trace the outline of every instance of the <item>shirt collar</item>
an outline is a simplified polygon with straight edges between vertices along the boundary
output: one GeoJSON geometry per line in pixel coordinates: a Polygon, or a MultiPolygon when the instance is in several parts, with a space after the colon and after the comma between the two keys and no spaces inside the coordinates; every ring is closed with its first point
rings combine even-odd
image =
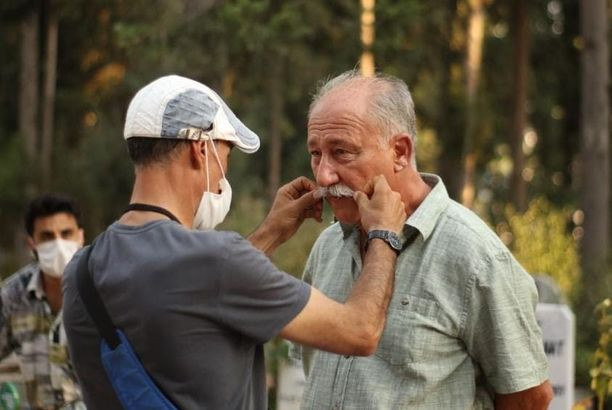
{"type": "Polygon", "coordinates": [[[36,298],[36,299],[41,300],[45,298],[45,294],[43,286],[43,280],[42,275],[40,269],[36,263],[35,265],[35,269],[33,269],[33,273],[28,283],[26,288],[29,295],[36,298]]]}
{"type": "Polygon", "coordinates": [[[451,202],[444,184],[439,176],[433,174],[421,173],[421,176],[426,184],[430,186],[431,190],[420,205],[407,219],[406,224],[415,228],[419,231],[425,241],[429,237],[440,217],[451,202]]]}
{"type": "MultiPolygon", "coordinates": [[[[440,216],[451,202],[443,182],[440,177],[434,174],[424,173],[419,173],[426,184],[430,186],[431,190],[412,215],[406,220],[401,237],[402,242],[404,242],[412,237],[415,228],[422,235],[424,240],[427,240],[434,228],[440,216]]],[[[352,233],[356,231],[357,225],[340,223],[343,233],[343,238],[347,239],[352,233]]]]}

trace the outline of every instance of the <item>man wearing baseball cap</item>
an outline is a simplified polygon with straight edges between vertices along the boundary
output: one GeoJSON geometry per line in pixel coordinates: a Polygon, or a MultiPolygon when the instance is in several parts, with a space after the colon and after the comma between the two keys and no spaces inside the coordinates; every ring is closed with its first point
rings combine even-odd
{"type": "MultiPolygon", "coordinates": [[[[336,301],[276,268],[266,256],[294,234],[306,217],[321,219],[321,200],[315,194],[315,184],[303,176],[280,188],[271,210],[257,230],[246,240],[236,233],[213,230],[226,216],[231,202],[231,187],[226,177],[229,155],[233,147],[250,154],[259,148],[259,137],[246,127],[215,92],[197,81],[174,75],[158,79],[139,90],[128,108],[124,134],[136,172],[131,200],[126,212],[101,235],[90,248],[78,253],[66,269],[64,284],[64,320],[71,353],[88,409],[113,409],[122,407],[102,366],[100,356],[101,337],[80,297],[77,282],[77,267],[84,256],[95,287],[114,325],[127,339],[156,386],[175,407],[183,409],[267,409],[263,343],[278,335],[294,342],[345,355],[370,355],[375,351],[381,335],[392,290],[396,252],[382,239],[373,239],[365,250],[361,273],[343,300],[336,301]]],[[[376,176],[366,192],[355,193],[364,229],[399,232],[406,218],[399,195],[391,191],[384,178],[376,176]]]]}

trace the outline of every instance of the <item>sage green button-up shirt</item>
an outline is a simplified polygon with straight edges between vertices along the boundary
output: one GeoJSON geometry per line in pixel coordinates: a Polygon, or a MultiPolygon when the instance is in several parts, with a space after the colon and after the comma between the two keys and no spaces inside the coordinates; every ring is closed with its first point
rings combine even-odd
{"type": "MultiPolygon", "coordinates": [[[[505,394],[524,390],[539,385],[547,379],[547,361],[543,350],[541,333],[534,315],[537,293],[534,282],[498,238],[479,217],[449,198],[440,177],[422,173],[423,179],[433,188],[425,200],[407,220],[404,233],[417,230],[419,234],[400,254],[397,260],[395,286],[382,339],[375,354],[369,357],[342,356],[292,345],[291,357],[303,360],[308,378],[302,401],[303,409],[471,409],[493,408],[494,393],[505,394]]],[[[336,223],[324,231],[315,244],[305,267],[304,279],[336,301],[345,301],[362,268],[358,229],[336,223]]]]}

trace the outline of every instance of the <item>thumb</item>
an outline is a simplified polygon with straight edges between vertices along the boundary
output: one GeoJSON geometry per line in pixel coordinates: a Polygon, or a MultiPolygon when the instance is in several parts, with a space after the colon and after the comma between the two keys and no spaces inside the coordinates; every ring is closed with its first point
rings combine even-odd
{"type": "Polygon", "coordinates": [[[304,209],[309,207],[313,205],[320,200],[320,198],[316,198],[315,195],[315,191],[309,191],[294,201],[294,204],[301,209],[304,209]]]}
{"type": "Polygon", "coordinates": [[[368,200],[368,198],[366,194],[360,191],[356,191],[353,196],[354,201],[356,202],[359,208],[360,208],[366,204],[368,200]]]}

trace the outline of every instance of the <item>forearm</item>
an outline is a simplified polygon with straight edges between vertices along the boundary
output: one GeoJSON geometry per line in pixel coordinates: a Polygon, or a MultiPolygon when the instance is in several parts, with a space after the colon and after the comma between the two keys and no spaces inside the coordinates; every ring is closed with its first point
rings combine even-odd
{"type": "Polygon", "coordinates": [[[552,388],[549,381],[546,381],[538,386],[522,391],[514,393],[502,395],[503,394],[496,394],[495,399],[495,410],[501,410],[521,409],[530,410],[543,410],[547,409],[549,404],[553,397],[552,388]]]}
{"type": "Polygon", "coordinates": [[[394,275],[396,254],[387,244],[376,238],[371,242],[360,277],[355,284],[347,301],[343,303],[330,299],[314,287],[312,288],[310,298],[303,310],[280,332],[280,336],[297,343],[338,354],[369,356],[375,352],[384,328],[387,309],[393,292],[394,275]]]}
{"type": "Polygon", "coordinates": [[[312,217],[320,221],[320,217],[322,204],[320,199],[315,198],[313,192],[316,184],[304,177],[299,177],[280,188],[276,195],[272,208],[261,224],[247,239],[257,248],[269,256],[283,243],[293,236],[305,218],[312,217]]]}
{"type": "Polygon", "coordinates": [[[345,304],[352,318],[353,330],[365,330],[362,336],[370,339],[375,350],[384,328],[387,311],[393,292],[395,272],[396,253],[385,243],[379,239],[373,239],[370,244],[368,251],[365,256],[361,275],[353,287],[351,294],[345,304]]]}
{"type": "Polygon", "coordinates": [[[283,243],[283,242],[280,236],[265,220],[254,232],[250,234],[247,238],[252,244],[256,248],[263,252],[269,256],[275,251],[277,247],[283,243]]]}

